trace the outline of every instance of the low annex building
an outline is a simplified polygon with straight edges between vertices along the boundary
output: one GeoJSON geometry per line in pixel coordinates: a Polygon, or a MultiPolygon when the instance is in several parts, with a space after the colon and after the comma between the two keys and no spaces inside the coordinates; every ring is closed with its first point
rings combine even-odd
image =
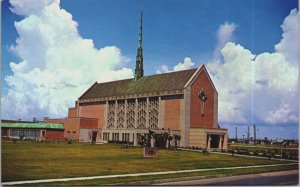
{"type": "Polygon", "coordinates": [[[35,122],[1,122],[1,135],[3,138],[18,139],[39,140],[39,141],[44,140],[64,140],[64,125],[62,124],[51,123],[35,122]]]}
{"type": "MultiPolygon", "coordinates": [[[[142,34],[142,15],[141,17],[140,24],[139,45],[137,50],[135,76],[131,79],[100,83],[95,82],[90,88],[83,93],[75,103],[75,107],[69,109],[68,118],[62,119],[48,119],[43,122],[52,123],[63,123],[65,126],[64,138],[76,137],[79,142],[98,142],[119,141],[131,143],[136,146],[141,135],[147,136],[150,130],[156,133],[168,132],[172,135],[180,135],[181,139],[179,145],[184,147],[195,146],[206,148],[227,149],[227,129],[220,128],[218,124],[218,93],[204,65],[194,69],[154,75],[144,76],[143,63],[142,34]]],[[[174,146],[174,139],[172,143],[174,146]]]]}

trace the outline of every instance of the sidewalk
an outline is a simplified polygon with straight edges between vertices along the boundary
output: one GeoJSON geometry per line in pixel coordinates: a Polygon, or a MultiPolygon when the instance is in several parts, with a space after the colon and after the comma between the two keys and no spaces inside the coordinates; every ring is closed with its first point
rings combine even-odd
{"type": "Polygon", "coordinates": [[[2,185],[12,185],[31,184],[55,182],[76,181],[83,180],[104,179],[112,178],[127,177],[147,176],[156,175],[170,174],[183,173],[198,172],[207,171],[226,170],[230,170],[246,168],[253,168],[270,167],[292,165],[299,164],[297,163],[291,163],[287,164],[279,164],[267,165],[247,166],[232,167],[222,168],[216,168],[202,169],[184,170],[174,171],[156,172],[140,173],[128,174],[110,175],[100,176],[80,177],[67,178],[49,179],[32,180],[20,181],[7,182],[3,182],[2,185]]]}
{"type": "MultiPolygon", "coordinates": [[[[264,159],[268,160],[269,158],[260,156],[249,155],[245,155],[234,153],[234,156],[243,157],[256,158],[260,159],[264,159]]],[[[270,158],[271,159],[269,160],[285,161],[298,163],[298,160],[283,159],[277,158],[270,158]]],[[[188,151],[197,152],[201,152],[202,154],[202,150],[198,150],[188,149],[178,148],[181,150],[188,151]]],[[[232,153],[229,153],[215,152],[208,152],[214,154],[229,155],[230,155],[231,157],[232,153]]]]}
{"type": "Polygon", "coordinates": [[[166,186],[183,185],[187,186],[194,185],[214,185],[212,186],[219,185],[217,186],[224,185],[228,186],[237,185],[245,185],[249,186],[258,185],[297,185],[299,182],[299,170],[289,170],[287,171],[281,171],[262,173],[249,174],[235,175],[230,174],[220,175],[203,178],[197,177],[186,179],[185,178],[181,179],[179,178],[174,180],[164,181],[155,181],[154,185],[168,185],[166,186]]]}

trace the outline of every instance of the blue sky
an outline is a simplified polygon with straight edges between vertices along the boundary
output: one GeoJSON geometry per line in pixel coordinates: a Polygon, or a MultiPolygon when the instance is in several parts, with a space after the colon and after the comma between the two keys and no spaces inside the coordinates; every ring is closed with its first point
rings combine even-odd
{"type": "MultiPolygon", "coordinates": [[[[208,69],[218,66],[227,70],[223,64],[227,64],[224,53],[219,59],[214,59],[214,53],[220,41],[216,34],[226,23],[233,29],[224,40],[236,44],[232,48],[237,49],[239,45],[253,54],[258,56],[265,53],[271,53],[272,58],[278,53],[285,53],[275,49],[275,45],[281,41],[283,32],[281,26],[292,10],[298,7],[298,0],[254,0],[250,1],[240,0],[164,0],[87,0],[83,1],[61,0],[59,6],[61,11],[63,9],[72,15],[72,20],[78,23],[77,30],[81,39],[91,39],[94,45],[93,50],[99,51],[106,46],[114,46],[121,50],[121,60],[117,62],[111,62],[110,71],[115,71],[123,68],[134,69],[136,52],[138,43],[139,21],[140,11],[143,10],[143,33],[144,67],[146,75],[154,74],[159,71],[164,72],[162,65],[168,66],[170,72],[179,62],[184,63],[187,56],[193,63],[193,67],[198,67],[201,63],[208,64],[215,60],[219,60],[221,64],[214,64],[208,65],[208,69]]],[[[15,13],[8,9],[13,6],[7,0],[2,0],[2,98],[8,98],[8,90],[12,91],[11,99],[17,96],[23,88],[16,83],[21,76],[11,70],[9,63],[13,62],[17,64],[25,60],[30,61],[22,51],[22,44],[15,43],[17,38],[28,37],[31,33],[20,32],[26,27],[21,24],[19,34],[16,30],[13,22],[20,22],[31,15],[41,15],[29,5],[15,4],[15,13]],[[9,86],[4,79],[9,75],[14,77],[9,86]],[[16,47],[21,46],[17,52],[10,49],[11,44],[16,47]],[[31,10],[25,13],[21,10],[31,10]]],[[[239,126],[242,131],[246,131],[246,127],[253,123],[259,123],[265,131],[266,135],[273,137],[283,137],[298,138],[298,124],[295,119],[298,115],[298,106],[294,106],[285,100],[271,107],[269,100],[264,106],[257,106],[258,110],[265,110],[267,117],[263,117],[247,108],[242,108],[239,103],[232,107],[241,113],[241,121],[233,118],[228,119],[219,115],[220,123],[232,133],[235,126],[239,126]],[[289,120],[278,119],[282,111],[289,114],[289,120]],[[290,129],[288,135],[279,133],[282,128],[290,129]],[[277,135],[275,130],[267,134],[268,129],[275,129],[279,129],[277,135]],[[274,119],[268,118],[267,114],[273,114],[274,119]],[[275,119],[283,123],[274,123],[275,119]]],[[[31,118],[35,115],[39,117],[46,116],[61,117],[51,110],[40,103],[35,107],[27,108],[24,113],[31,118]]],[[[75,99],[79,97],[81,92],[90,85],[93,77],[90,82],[85,82],[75,94],[64,100],[63,108],[72,107],[75,99]]],[[[224,100],[220,107],[219,112],[225,111],[226,95],[222,95],[222,81],[215,77],[220,100],[224,100]]],[[[9,113],[15,108],[2,112],[2,116],[8,118],[16,118],[23,113],[9,113]]],[[[256,104],[247,103],[253,98],[245,92],[245,97],[240,101],[252,108],[256,104]]],[[[34,90],[36,84],[29,81],[26,88],[30,91],[34,90]]],[[[266,78],[259,80],[255,78],[257,83],[271,81],[266,78]]],[[[20,103],[32,103],[30,99],[20,100],[18,96],[20,103]]],[[[33,68],[26,69],[28,75],[33,68]]],[[[50,102],[53,98],[49,98],[43,102],[50,102]]],[[[277,90],[277,88],[270,88],[270,91],[277,90]]],[[[29,94],[23,93],[24,99],[29,94]]],[[[49,5],[41,5],[42,9],[49,5]]],[[[44,65],[50,63],[45,60],[44,65]]],[[[47,71],[41,67],[40,71],[47,71]]],[[[224,92],[231,88],[224,88],[224,92]]],[[[17,108],[18,112],[24,110],[17,108]]],[[[33,61],[30,67],[34,67],[33,61]]],[[[96,77],[100,81],[104,79],[96,77]]],[[[275,80],[278,75],[274,74],[275,80]]],[[[25,0],[30,2],[35,0],[25,0]]],[[[36,52],[32,52],[33,57],[36,52]]],[[[221,71],[217,72],[221,76],[221,71]]],[[[222,75],[227,77],[232,75],[227,75],[222,75]]],[[[65,112],[65,108],[60,111],[65,112]]],[[[45,50],[51,49],[45,47],[45,50]]],[[[78,62],[79,65],[84,62],[78,62]]]]}

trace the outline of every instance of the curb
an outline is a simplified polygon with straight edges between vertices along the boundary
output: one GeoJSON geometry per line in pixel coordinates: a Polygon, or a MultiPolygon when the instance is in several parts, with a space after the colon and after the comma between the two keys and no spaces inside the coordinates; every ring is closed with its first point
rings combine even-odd
{"type": "MultiPolygon", "coordinates": [[[[165,185],[161,183],[178,182],[184,181],[199,180],[209,179],[225,177],[237,176],[250,175],[254,173],[246,173],[240,174],[236,173],[238,174],[222,174],[212,175],[202,176],[184,177],[175,178],[161,179],[145,181],[140,181],[124,183],[119,183],[109,184],[111,185],[122,186],[135,185],[139,186],[144,185],[151,185],[160,184],[165,185]]],[[[269,172],[258,172],[253,174],[256,174],[269,173],[278,172],[282,172],[280,171],[273,171],[269,172]]],[[[293,170],[285,170],[288,171],[295,171],[293,170]]],[[[299,170],[294,170],[297,171],[299,170]]]]}
{"type": "Polygon", "coordinates": [[[121,186],[132,185],[150,185],[162,183],[174,182],[183,181],[198,180],[202,179],[217,178],[222,177],[233,176],[240,175],[238,174],[219,174],[217,175],[213,175],[201,176],[185,177],[162,179],[153,180],[145,181],[140,181],[124,183],[115,183],[110,185],[114,185],[121,186]]]}

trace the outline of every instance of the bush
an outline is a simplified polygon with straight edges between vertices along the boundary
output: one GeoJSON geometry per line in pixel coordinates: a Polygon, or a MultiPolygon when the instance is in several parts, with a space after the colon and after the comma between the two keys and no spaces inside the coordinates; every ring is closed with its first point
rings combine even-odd
{"type": "Polygon", "coordinates": [[[258,151],[256,150],[254,150],[253,153],[255,156],[258,156],[258,151]]]}
{"type": "Polygon", "coordinates": [[[203,152],[203,155],[208,155],[208,152],[206,148],[204,148],[202,152],[203,152]]]}
{"type": "Polygon", "coordinates": [[[13,143],[15,144],[17,141],[17,139],[12,139],[13,143]]]}

